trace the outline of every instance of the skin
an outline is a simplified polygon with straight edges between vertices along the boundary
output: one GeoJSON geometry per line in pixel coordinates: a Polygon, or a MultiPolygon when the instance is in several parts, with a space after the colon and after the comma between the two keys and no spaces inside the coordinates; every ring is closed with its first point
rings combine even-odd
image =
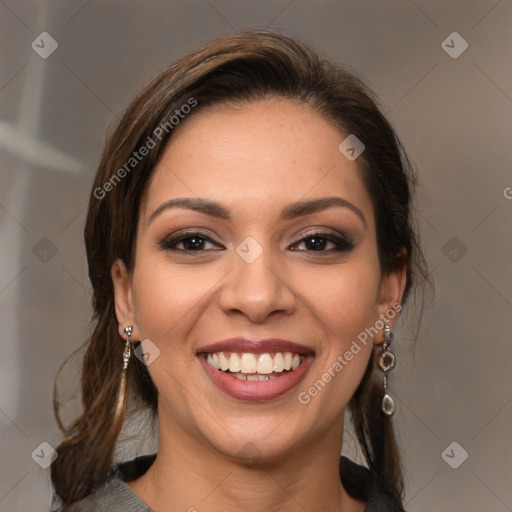
{"type": "Polygon", "coordinates": [[[200,510],[297,511],[362,511],[365,504],[350,498],[340,482],[338,465],[342,442],[344,411],[365,371],[373,344],[383,343],[381,331],[305,406],[296,399],[327,371],[365,328],[372,326],[393,304],[400,303],[405,285],[405,267],[383,276],[378,261],[374,211],[356,162],[349,161],[337,148],[345,136],[308,106],[282,99],[267,99],[242,105],[218,105],[196,114],[180,125],[153,174],[141,206],[136,243],[136,263],[131,273],[119,259],[112,268],[120,336],[126,339],[123,327],[134,324],[132,341],[149,339],[160,349],[160,355],[148,368],[159,392],[159,443],[156,462],[143,477],[128,483],[144,502],[158,512],[200,510]],[[316,358],[304,380],[293,391],[268,402],[249,402],[232,399],[212,384],[194,353],[200,346],[236,336],[257,338],[279,337],[310,346],[316,358]],[[338,196],[360,209],[365,222],[348,207],[336,206],[290,220],[278,221],[281,210],[292,202],[338,196]],[[231,214],[231,221],[183,208],[164,208],[150,220],[152,214],[163,202],[182,196],[219,201],[231,214]],[[198,231],[212,240],[186,245],[201,248],[192,253],[161,248],[161,241],[185,229],[198,231]],[[334,234],[344,233],[354,242],[351,250],[334,251],[336,244],[323,239],[314,243],[305,236],[318,231],[334,234]],[[253,263],[246,263],[235,250],[248,235],[254,238],[264,251],[253,263]],[[256,455],[252,463],[245,458],[249,445],[256,455]]]}

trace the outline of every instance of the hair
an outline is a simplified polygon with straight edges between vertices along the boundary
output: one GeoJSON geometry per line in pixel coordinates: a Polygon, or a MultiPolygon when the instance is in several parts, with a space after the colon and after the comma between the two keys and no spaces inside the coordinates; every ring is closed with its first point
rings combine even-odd
{"type": "MultiPolygon", "coordinates": [[[[50,469],[56,495],[64,507],[84,498],[103,484],[112,468],[116,445],[123,423],[123,414],[116,416],[115,412],[121,381],[124,344],[120,341],[114,303],[114,293],[110,270],[115,260],[120,257],[131,271],[135,263],[134,249],[140,205],[152,173],[173,134],[175,120],[185,105],[194,105],[182,123],[206,107],[227,102],[244,103],[269,98],[282,98],[307,104],[346,135],[353,134],[364,143],[365,149],[357,162],[374,208],[379,261],[382,274],[406,265],[406,281],[403,302],[418,279],[427,279],[427,270],[414,222],[412,203],[415,183],[414,172],[394,131],[382,112],[374,95],[353,73],[322,56],[306,43],[293,37],[265,30],[238,31],[210,41],[168,67],[147,85],[129,105],[106,142],[91,192],[84,234],[90,280],[93,288],[94,330],[86,345],[81,378],[82,413],[66,428],[60,423],[60,407],[54,391],[54,404],[57,421],[64,432],[64,439],[57,448],[58,456],[50,469]],[[150,140],[155,144],[143,159],[133,159],[133,153],[150,140]]],[[[354,430],[369,468],[384,491],[397,500],[402,500],[403,486],[401,463],[391,419],[379,410],[383,394],[382,383],[373,372],[374,361],[372,356],[361,382],[349,404],[354,430]]],[[[127,394],[157,415],[157,391],[144,364],[133,358],[127,370],[127,394]]]]}

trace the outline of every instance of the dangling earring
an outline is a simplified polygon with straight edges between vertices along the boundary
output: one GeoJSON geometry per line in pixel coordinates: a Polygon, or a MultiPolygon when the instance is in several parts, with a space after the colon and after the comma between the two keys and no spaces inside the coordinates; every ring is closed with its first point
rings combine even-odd
{"type": "Polygon", "coordinates": [[[133,327],[132,325],[125,327],[124,331],[127,336],[127,338],[123,355],[123,372],[127,369],[129,361],[131,354],[131,346],[130,337],[132,333],[133,327]]]}
{"type": "Polygon", "coordinates": [[[388,416],[392,416],[395,411],[395,401],[387,392],[387,373],[394,368],[396,363],[396,358],[394,353],[389,350],[389,347],[393,338],[393,334],[389,325],[387,323],[384,328],[384,341],[383,348],[378,358],[378,365],[384,374],[383,380],[384,386],[384,396],[382,400],[381,407],[382,412],[388,416]]]}
{"type": "Polygon", "coordinates": [[[126,392],[127,378],[126,374],[132,350],[132,343],[130,339],[133,329],[132,325],[125,327],[124,331],[127,336],[125,347],[123,354],[123,367],[121,377],[121,382],[119,387],[117,400],[115,414],[116,420],[121,413],[124,407],[126,396],[126,392]]]}

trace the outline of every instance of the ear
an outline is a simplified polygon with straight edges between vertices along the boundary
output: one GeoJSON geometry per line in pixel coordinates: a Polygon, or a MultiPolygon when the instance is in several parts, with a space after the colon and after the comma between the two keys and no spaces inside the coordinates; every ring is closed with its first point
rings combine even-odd
{"type": "MultiPolygon", "coordinates": [[[[399,313],[401,309],[402,299],[406,284],[406,253],[405,249],[401,249],[396,260],[400,262],[394,270],[382,276],[380,284],[378,304],[377,308],[378,318],[383,320],[392,327],[393,327],[398,319],[399,313]]],[[[383,339],[382,334],[381,341],[376,344],[382,343],[383,339]]],[[[377,337],[374,339],[377,341],[377,337]]]]}
{"type": "Polygon", "coordinates": [[[125,264],[121,259],[117,259],[113,264],[111,268],[111,275],[114,291],[116,317],[119,325],[119,334],[125,341],[127,337],[124,328],[132,324],[133,328],[132,336],[134,341],[138,339],[137,327],[135,323],[135,312],[132,289],[132,276],[128,271],[125,264]]]}

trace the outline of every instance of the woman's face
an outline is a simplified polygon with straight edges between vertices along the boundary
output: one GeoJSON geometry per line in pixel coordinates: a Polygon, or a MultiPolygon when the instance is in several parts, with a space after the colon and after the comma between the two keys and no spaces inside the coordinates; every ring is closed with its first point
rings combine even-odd
{"type": "Polygon", "coordinates": [[[362,378],[374,342],[383,342],[381,332],[374,338],[360,334],[380,321],[393,304],[400,301],[405,283],[403,272],[381,276],[377,251],[374,212],[356,160],[351,162],[337,148],[345,136],[308,106],[281,99],[269,99],[238,106],[219,105],[194,115],[179,127],[150,180],[140,209],[134,271],[128,274],[120,260],[112,267],[120,332],[127,325],[134,324],[133,340],[146,340],[142,346],[149,355],[148,369],[159,393],[159,423],[177,435],[232,457],[243,456],[245,447],[254,446],[259,455],[271,459],[294,447],[317,441],[329,433],[340,438],[344,409],[362,378]],[[211,366],[228,365],[228,372],[211,366]]]}

